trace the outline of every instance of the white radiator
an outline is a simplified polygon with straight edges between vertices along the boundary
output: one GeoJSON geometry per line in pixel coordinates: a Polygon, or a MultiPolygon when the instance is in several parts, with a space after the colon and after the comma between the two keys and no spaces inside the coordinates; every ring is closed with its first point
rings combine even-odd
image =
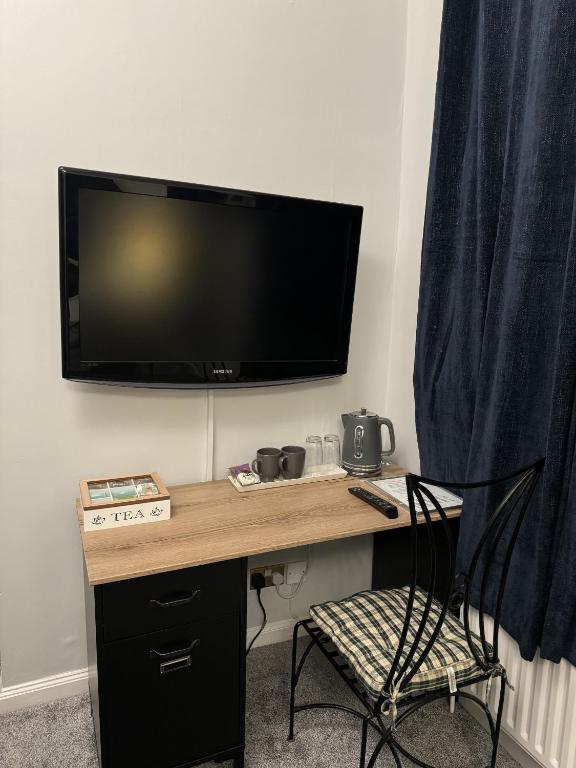
{"type": "MultiPolygon", "coordinates": [[[[499,656],[514,690],[507,690],[502,726],[507,735],[545,768],[576,768],[576,668],[563,659],[558,665],[542,659],[537,654],[533,662],[527,662],[521,658],[516,641],[500,629],[499,642],[499,656]]],[[[494,684],[491,693],[492,710],[496,709],[499,686],[494,684]]],[[[477,630],[477,614],[473,610],[471,628],[477,630]]],[[[486,624],[488,638],[491,624],[488,618],[486,624]]],[[[484,695],[484,690],[476,692],[480,696],[484,695]]]]}

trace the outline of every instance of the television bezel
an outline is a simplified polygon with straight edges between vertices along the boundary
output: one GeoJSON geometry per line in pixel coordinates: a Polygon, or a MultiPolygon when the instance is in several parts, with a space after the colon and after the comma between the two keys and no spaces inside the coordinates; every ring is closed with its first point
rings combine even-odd
{"type": "MultiPolygon", "coordinates": [[[[347,372],[347,367],[363,207],[353,205],[196,184],[192,183],[81,169],[61,166],[58,170],[59,184],[60,282],[62,377],[72,381],[134,387],[192,389],[258,387],[303,382],[342,376],[347,372]],[[78,295],[78,244],[77,193],[79,188],[112,189],[115,180],[134,183],[139,194],[157,194],[159,185],[166,187],[166,195],[161,196],[231,205],[242,205],[263,209],[293,209],[301,206],[338,208],[349,217],[349,243],[340,317],[340,328],[333,331],[339,333],[337,358],[332,360],[250,361],[131,362],[82,362],[80,355],[80,323],[78,306],[77,333],[73,332],[70,320],[69,297],[78,295]]],[[[127,191],[116,187],[117,192],[127,191]]]]}

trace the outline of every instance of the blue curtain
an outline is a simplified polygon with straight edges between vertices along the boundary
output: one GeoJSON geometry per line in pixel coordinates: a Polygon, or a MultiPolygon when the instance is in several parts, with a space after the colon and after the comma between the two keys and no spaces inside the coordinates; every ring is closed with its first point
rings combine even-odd
{"type": "MultiPolygon", "coordinates": [[[[531,659],[539,645],[543,657],[557,662],[563,657],[576,664],[576,298],[576,3],[572,0],[445,0],[423,248],[414,380],[417,424],[422,473],[439,479],[471,481],[498,477],[544,455],[548,456],[543,479],[531,506],[514,557],[502,626],[518,640],[523,658],[531,659]]],[[[459,554],[461,564],[468,559],[486,514],[481,505],[465,505],[459,554]]]]}

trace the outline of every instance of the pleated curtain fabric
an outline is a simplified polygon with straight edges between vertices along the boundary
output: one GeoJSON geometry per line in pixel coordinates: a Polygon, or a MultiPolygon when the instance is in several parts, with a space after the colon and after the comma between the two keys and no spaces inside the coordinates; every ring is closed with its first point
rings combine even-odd
{"type": "MultiPolygon", "coordinates": [[[[503,609],[503,626],[518,641],[523,658],[531,659],[539,645],[544,659],[576,661],[576,410],[576,3],[572,0],[445,0],[441,39],[434,128],[423,245],[414,381],[417,427],[422,473],[439,479],[471,481],[495,478],[546,455],[545,471],[517,545],[503,609]]],[[[459,550],[459,563],[467,563],[487,511],[477,500],[465,507],[459,550]]]]}

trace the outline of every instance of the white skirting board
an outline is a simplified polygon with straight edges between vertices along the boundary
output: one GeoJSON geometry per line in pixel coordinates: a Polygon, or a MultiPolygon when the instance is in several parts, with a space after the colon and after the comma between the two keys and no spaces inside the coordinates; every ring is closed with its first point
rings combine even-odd
{"type": "MultiPolygon", "coordinates": [[[[253,647],[258,647],[291,640],[294,626],[298,619],[290,619],[268,623],[256,641],[253,647]]],[[[257,632],[260,627],[251,627],[247,629],[247,644],[249,644],[257,632]]]]}
{"type": "Polygon", "coordinates": [[[60,699],[88,692],[88,670],[85,668],[55,675],[12,686],[4,687],[0,690],[0,714],[41,704],[45,704],[60,699]]]}

